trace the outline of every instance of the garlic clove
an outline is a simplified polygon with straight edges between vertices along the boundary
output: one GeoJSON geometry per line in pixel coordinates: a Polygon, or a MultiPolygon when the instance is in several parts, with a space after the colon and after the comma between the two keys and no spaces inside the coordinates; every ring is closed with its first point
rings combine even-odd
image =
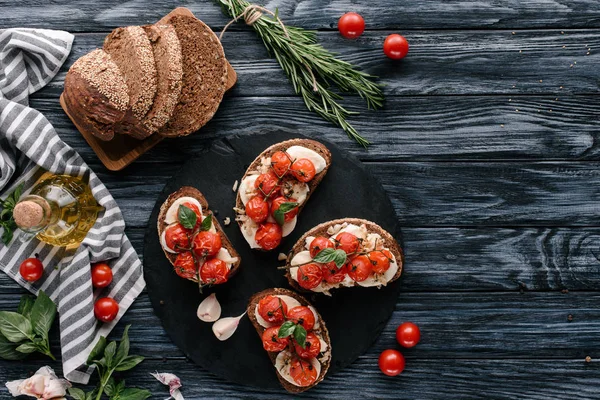
{"type": "Polygon", "coordinates": [[[213,322],[217,321],[220,317],[221,313],[221,308],[220,304],[217,299],[215,293],[213,293],[202,301],[199,306],[197,311],[197,315],[200,320],[206,322],[213,322]]]}
{"type": "Polygon", "coordinates": [[[245,311],[243,314],[237,317],[229,317],[220,319],[213,324],[212,329],[215,335],[220,341],[224,341],[230,338],[235,332],[238,326],[241,319],[246,313],[245,311]]]}

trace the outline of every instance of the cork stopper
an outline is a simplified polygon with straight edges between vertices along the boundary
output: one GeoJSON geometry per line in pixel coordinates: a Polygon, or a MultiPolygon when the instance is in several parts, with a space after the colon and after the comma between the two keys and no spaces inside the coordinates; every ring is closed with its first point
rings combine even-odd
{"type": "Polygon", "coordinates": [[[37,227],[41,225],[44,219],[44,210],[42,206],[34,201],[26,200],[16,204],[13,211],[13,217],[16,224],[21,228],[25,229],[29,229],[37,227]]]}

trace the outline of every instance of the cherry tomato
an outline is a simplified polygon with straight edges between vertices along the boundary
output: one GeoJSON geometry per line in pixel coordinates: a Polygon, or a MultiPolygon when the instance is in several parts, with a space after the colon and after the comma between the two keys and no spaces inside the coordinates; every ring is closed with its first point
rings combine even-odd
{"type": "Polygon", "coordinates": [[[219,251],[222,245],[220,234],[207,231],[200,231],[195,237],[193,241],[193,250],[196,255],[200,257],[214,257],[219,251]]]}
{"type": "Polygon", "coordinates": [[[307,334],[305,344],[305,348],[302,348],[298,343],[294,343],[295,350],[299,357],[306,359],[314,358],[320,353],[321,349],[321,344],[319,338],[313,333],[311,332],[307,334]]]}
{"type": "Polygon", "coordinates": [[[397,376],[404,370],[405,366],[405,358],[398,350],[388,349],[383,351],[379,357],[378,363],[380,369],[385,375],[392,376],[397,376]]]}
{"type": "Polygon", "coordinates": [[[268,218],[269,212],[269,205],[267,201],[260,195],[256,195],[250,199],[247,203],[245,207],[246,215],[255,222],[260,223],[264,222],[268,218]]]}
{"type": "MultiPolygon", "coordinates": [[[[294,203],[296,202],[296,199],[290,198],[288,199],[282,196],[281,196],[274,199],[271,206],[271,214],[274,216],[276,210],[278,210],[282,204],[287,202],[294,203]]],[[[284,222],[288,222],[292,220],[298,213],[299,209],[296,205],[296,207],[284,214],[284,222]]]]}
{"type": "Polygon", "coordinates": [[[197,273],[197,269],[192,253],[188,251],[184,253],[178,254],[176,259],[174,263],[174,269],[177,275],[181,277],[186,279],[190,279],[195,277],[197,273]]]}
{"type": "Polygon", "coordinates": [[[276,223],[265,223],[260,226],[257,231],[255,235],[255,239],[257,243],[262,249],[267,250],[271,250],[275,248],[280,244],[282,237],[282,229],[280,225],[276,223]]]}
{"type": "Polygon", "coordinates": [[[265,196],[269,196],[276,192],[278,192],[281,188],[280,180],[277,176],[272,170],[266,173],[259,175],[255,181],[254,187],[259,191],[260,195],[265,196]]]}
{"type": "Polygon", "coordinates": [[[365,22],[362,16],[357,13],[353,12],[348,12],[340,17],[338,24],[338,29],[341,35],[346,38],[353,39],[359,37],[364,32],[365,28],[365,22]]]}
{"type": "Polygon", "coordinates": [[[289,342],[289,338],[279,338],[278,333],[281,326],[267,328],[262,335],[263,348],[267,351],[272,352],[279,352],[283,350],[288,346],[289,342]]]}
{"type": "Polygon", "coordinates": [[[313,329],[315,322],[315,314],[306,306],[298,306],[290,309],[287,313],[287,319],[296,323],[303,326],[308,332],[313,329]]]}
{"type": "Polygon", "coordinates": [[[310,263],[298,267],[297,274],[297,279],[298,283],[302,288],[307,289],[312,289],[318,286],[322,282],[323,278],[322,270],[319,264],[314,263],[310,263]]]}
{"type": "Polygon", "coordinates": [[[315,382],[318,378],[317,371],[310,362],[299,358],[293,358],[291,362],[290,369],[290,375],[297,385],[302,387],[309,386],[315,382]]]}
{"type": "Polygon", "coordinates": [[[322,250],[326,248],[333,248],[334,244],[327,238],[322,236],[316,236],[312,241],[309,246],[310,256],[313,258],[322,250]]]}
{"type": "Polygon", "coordinates": [[[184,225],[177,223],[171,225],[166,228],[165,233],[165,243],[168,248],[175,251],[179,252],[186,251],[182,248],[189,248],[189,237],[190,231],[182,226],[184,225]]]}
{"type": "Polygon", "coordinates": [[[282,177],[288,172],[291,165],[291,158],[286,152],[280,151],[276,151],[271,157],[271,166],[273,170],[278,177],[282,177]]]}
{"type": "Polygon", "coordinates": [[[390,259],[384,252],[385,250],[377,250],[370,252],[367,256],[371,264],[372,271],[378,274],[383,274],[389,269],[390,265],[390,259]]]}
{"type": "Polygon", "coordinates": [[[229,269],[226,263],[222,260],[215,258],[213,258],[206,261],[202,266],[200,270],[200,278],[203,283],[214,284],[221,284],[227,281],[229,272],[229,269]]]}
{"type": "Polygon", "coordinates": [[[303,158],[305,159],[299,159],[295,160],[291,167],[291,172],[298,181],[306,183],[312,180],[316,174],[316,170],[314,165],[309,159],[303,158]]]}
{"type": "Polygon", "coordinates": [[[341,232],[336,236],[335,240],[336,248],[342,250],[348,254],[352,254],[357,252],[360,246],[360,242],[356,236],[350,233],[346,232],[341,232]]]}
{"type": "Polygon", "coordinates": [[[383,49],[386,56],[392,59],[396,60],[404,58],[407,54],[409,50],[409,44],[407,40],[402,36],[398,34],[390,34],[384,41],[383,49]]]}
{"type": "Polygon", "coordinates": [[[113,321],[116,317],[119,311],[119,306],[117,302],[113,299],[108,297],[104,297],[97,300],[94,305],[94,314],[97,319],[104,322],[108,322],[113,321]]]}
{"type": "Polygon", "coordinates": [[[43,273],[43,264],[39,259],[35,258],[28,258],[23,261],[20,265],[19,271],[21,276],[28,282],[34,282],[38,280],[42,277],[43,273]]]}
{"type": "Polygon", "coordinates": [[[113,276],[111,268],[105,263],[97,263],[92,266],[91,274],[93,287],[98,288],[104,288],[108,286],[112,282],[113,276]]]}
{"type": "Polygon", "coordinates": [[[397,328],[396,333],[396,338],[398,343],[402,346],[408,348],[414,347],[420,340],[420,330],[417,325],[411,322],[404,322],[397,328]]]}
{"type": "Polygon", "coordinates": [[[270,323],[282,323],[288,311],[286,303],[278,297],[271,295],[267,295],[260,300],[258,306],[258,312],[261,317],[265,320],[270,323]]]}
{"type": "Polygon", "coordinates": [[[348,264],[348,275],[356,282],[360,282],[364,281],[368,278],[372,271],[371,264],[368,258],[364,255],[360,255],[353,258],[348,264]]]}
{"type": "Polygon", "coordinates": [[[322,270],[323,278],[326,282],[334,284],[342,282],[345,278],[347,271],[346,265],[342,266],[342,268],[338,268],[334,261],[321,266],[322,270]]]}

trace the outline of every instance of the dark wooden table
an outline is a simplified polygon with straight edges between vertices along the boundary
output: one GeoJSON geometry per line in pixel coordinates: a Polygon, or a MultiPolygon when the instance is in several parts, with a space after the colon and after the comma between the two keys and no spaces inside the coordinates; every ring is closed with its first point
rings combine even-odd
{"type": "MultiPolygon", "coordinates": [[[[52,2],[0,0],[0,27],[25,26],[68,30],[77,34],[72,54],[56,80],[33,97],[32,106],[44,112],[66,142],[78,150],[109,188],[123,211],[129,236],[140,254],[146,225],[156,197],[169,177],[189,158],[204,150],[212,139],[234,133],[248,134],[286,129],[330,140],[359,157],[386,186],[405,232],[406,269],[396,311],[377,343],[348,369],[329,377],[305,397],[349,399],[361,397],[418,399],[513,398],[600,398],[600,95],[600,3],[596,0],[403,1],[375,0],[365,1],[321,0],[269,1],[265,6],[278,9],[285,23],[318,30],[319,42],[370,73],[380,76],[387,96],[385,110],[367,113],[358,98],[348,98],[345,104],[364,113],[351,121],[374,144],[367,152],[353,144],[342,131],[307,111],[280,69],[248,27],[234,24],[223,40],[226,53],[238,73],[239,83],[226,97],[215,118],[198,135],[164,142],[123,172],[110,173],[101,164],[61,110],[58,101],[66,71],[76,58],[100,45],[105,35],[116,26],[152,23],[177,5],[186,5],[217,32],[229,21],[211,1],[97,1],[52,2]],[[384,348],[396,348],[394,332],[398,324],[409,319],[422,328],[422,343],[404,353],[408,359],[405,372],[397,378],[384,377],[377,368],[377,357],[384,348]],[[346,11],[359,11],[367,20],[368,31],[357,41],[344,40],[335,29],[337,18],[346,11]],[[381,48],[384,37],[393,31],[407,36],[412,51],[402,63],[384,58],[381,48]]],[[[148,357],[141,366],[124,376],[130,384],[150,388],[158,399],[166,398],[166,390],[149,376],[149,371],[171,371],[183,378],[185,398],[283,398],[283,390],[265,392],[231,384],[190,363],[167,337],[151,307],[146,294],[141,295],[114,333],[119,335],[125,323],[131,323],[132,352],[148,357]]],[[[33,358],[21,363],[0,362],[1,381],[19,378],[45,364],[45,359],[33,358]]],[[[0,309],[15,308],[23,290],[4,275],[0,276],[0,309]]],[[[55,332],[53,350],[60,353],[55,332]]]]}

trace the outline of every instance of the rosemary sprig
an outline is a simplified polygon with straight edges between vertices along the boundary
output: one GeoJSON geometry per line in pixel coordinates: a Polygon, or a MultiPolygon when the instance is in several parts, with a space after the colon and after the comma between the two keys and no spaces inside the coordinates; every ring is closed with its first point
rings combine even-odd
{"type": "MultiPolygon", "coordinates": [[[[277,18],[277,11],[274,18],[264,15],[252,22],[252,26],[262,40],[268,51],[274,56],[292,83],[296,93],[301,95],[308,109],[315,112],[323,118],[341,127],[356,142],[365,147],[369,144],[346,119],[350,116],[358,114],[343,107],[339,102],[343,97],[330,89],[334,84],[341,92],[356,93],[366,101],[368,108],[378,109],[383,105],[384,96],[380,86],[372,80],[373,76],[358,70],[350,63],[337,59],[334,54],[317,43],[315,32],[296,27],[286,26],[285,31],[277,18]]],[[[241,16],[247,19],[252,13],[244,13],[251,4],[244,0],[216,0],[227,14],[233,18],[241,16]]]]}

